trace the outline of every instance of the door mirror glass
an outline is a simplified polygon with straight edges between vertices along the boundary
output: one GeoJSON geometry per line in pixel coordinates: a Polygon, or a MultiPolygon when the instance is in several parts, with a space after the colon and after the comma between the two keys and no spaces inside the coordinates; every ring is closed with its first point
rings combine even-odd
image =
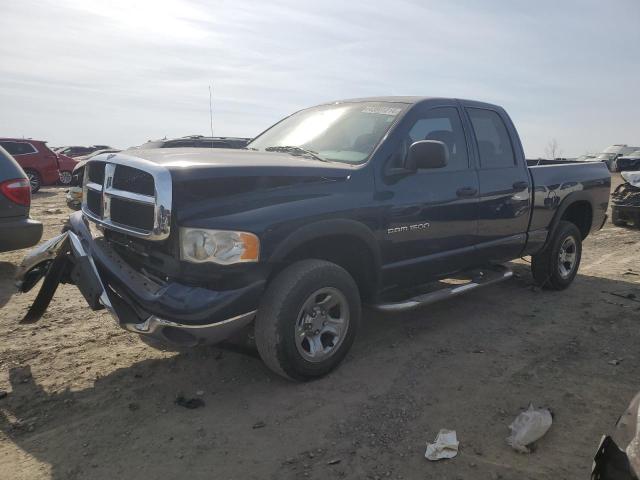
{"type": "Polygon", "coordinates": [[[407,169],[413,170],[422,169],[442,168],[446,166],[448,162],[448,158],[449,154],[448,149],[444,143],[440,141],[430,140],[422,140],[413,143],[410,147],[406,165],[407,169]]]}

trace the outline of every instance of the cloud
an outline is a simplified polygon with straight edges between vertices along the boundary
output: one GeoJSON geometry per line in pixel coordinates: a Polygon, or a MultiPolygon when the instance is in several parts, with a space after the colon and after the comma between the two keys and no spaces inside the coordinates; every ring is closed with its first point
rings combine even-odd
{"type": "Polygon", "coordinates": [[[464,97],[499,103],[509,110],[519,128],[528,156],[541,155],[548,140],[555,136],[566,154],[577,155],[588,149],[599,150],[614,142],[640,143],[633,116],[639,103],[640,95],[635,85],[639,76],[640,30],[636,27],[640,6],[635,0],[616,1],[617,9],[596,0],[578,1],[500,2],[496,0],[453,2],[419,1],[372,2],[363,0],[310,2],[300,1],[241,1],[169,0],[163,1],[25,0],[4,4],[0,27],[0,134],[46,138],[53,144],[108,143],[120,146],[136,145],[150,138],[208,132],[208,84],[214,84],[215,134],[252,136],[291,111],[328,100],[383,94],[408,94],[464,97]]]}

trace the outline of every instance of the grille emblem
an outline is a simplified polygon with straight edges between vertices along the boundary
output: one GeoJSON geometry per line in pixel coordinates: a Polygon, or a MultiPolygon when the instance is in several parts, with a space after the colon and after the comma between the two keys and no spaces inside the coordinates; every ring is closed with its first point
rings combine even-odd
{"type": "Polygon", "coordinates": [[[116,165],[108,162],[105,166],[105,171],[102,194],[103,220],[110,220],[111,216],[111,196],[107,192],[112,188],[113,180],[115,173],[116,165]]]}

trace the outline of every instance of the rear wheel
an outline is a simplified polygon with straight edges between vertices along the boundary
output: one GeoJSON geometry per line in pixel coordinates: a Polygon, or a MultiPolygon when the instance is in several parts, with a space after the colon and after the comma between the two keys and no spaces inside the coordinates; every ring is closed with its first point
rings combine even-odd
{"type": "Polygon", "coordinates": [[[64,185],[67,185],[71,183],[72,179],[72,172],[68,171],[60,171],[59,177],[60,179],[60,183],[64,185]]]}
{"type": "Polygon", "coordinates": [[[41,187],[41,178],[37,171],[31,170],[25,170],[25,172],[29,180],[31,188],[31,193],[36,193],[41,187]]]}
{"type": "Polygon", "coordinates": [[[269,285],[259,307],[255,328],[256,344],[261,357],[267,366],[275,372],[287,378],[304,381],[323,376],[336,367],[345,357],[354,340],[360,322],[361,308],[358,289],[352,277],[338,265],[323,260],[302,260],[283,270],[269,285]]]}
{"type": "Polygon", "coordinates": [[[555,290],[561,290],[567,288],[575,278],[580,264],[582,248],[582,236],[576,225],[566,221],[561,221],[558,225],[550,242],[544,250],[532,257],[532,272],[535,280],[542,287],[555,290]]]}

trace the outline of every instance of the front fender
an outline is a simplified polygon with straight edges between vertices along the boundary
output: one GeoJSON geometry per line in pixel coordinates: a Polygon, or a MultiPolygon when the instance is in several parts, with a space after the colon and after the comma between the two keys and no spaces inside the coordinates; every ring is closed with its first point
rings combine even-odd
{"type": "Polygon", "coordinates": [[[308,224],[294,231],[285,238],[276,248],[270,256],[269,260],[275,262],[283,261],[287,256],[297,248],[308,242],[319,238],[340,235],[346,235],[355,237],[364,242],[369,249],[373,257],[375,271],[379,271],[381,264],[381,258],[380,249],[372,230],[362,223],[354,220],[344,219],[331,219],[329,220],[323,220],[308,224]]]}

